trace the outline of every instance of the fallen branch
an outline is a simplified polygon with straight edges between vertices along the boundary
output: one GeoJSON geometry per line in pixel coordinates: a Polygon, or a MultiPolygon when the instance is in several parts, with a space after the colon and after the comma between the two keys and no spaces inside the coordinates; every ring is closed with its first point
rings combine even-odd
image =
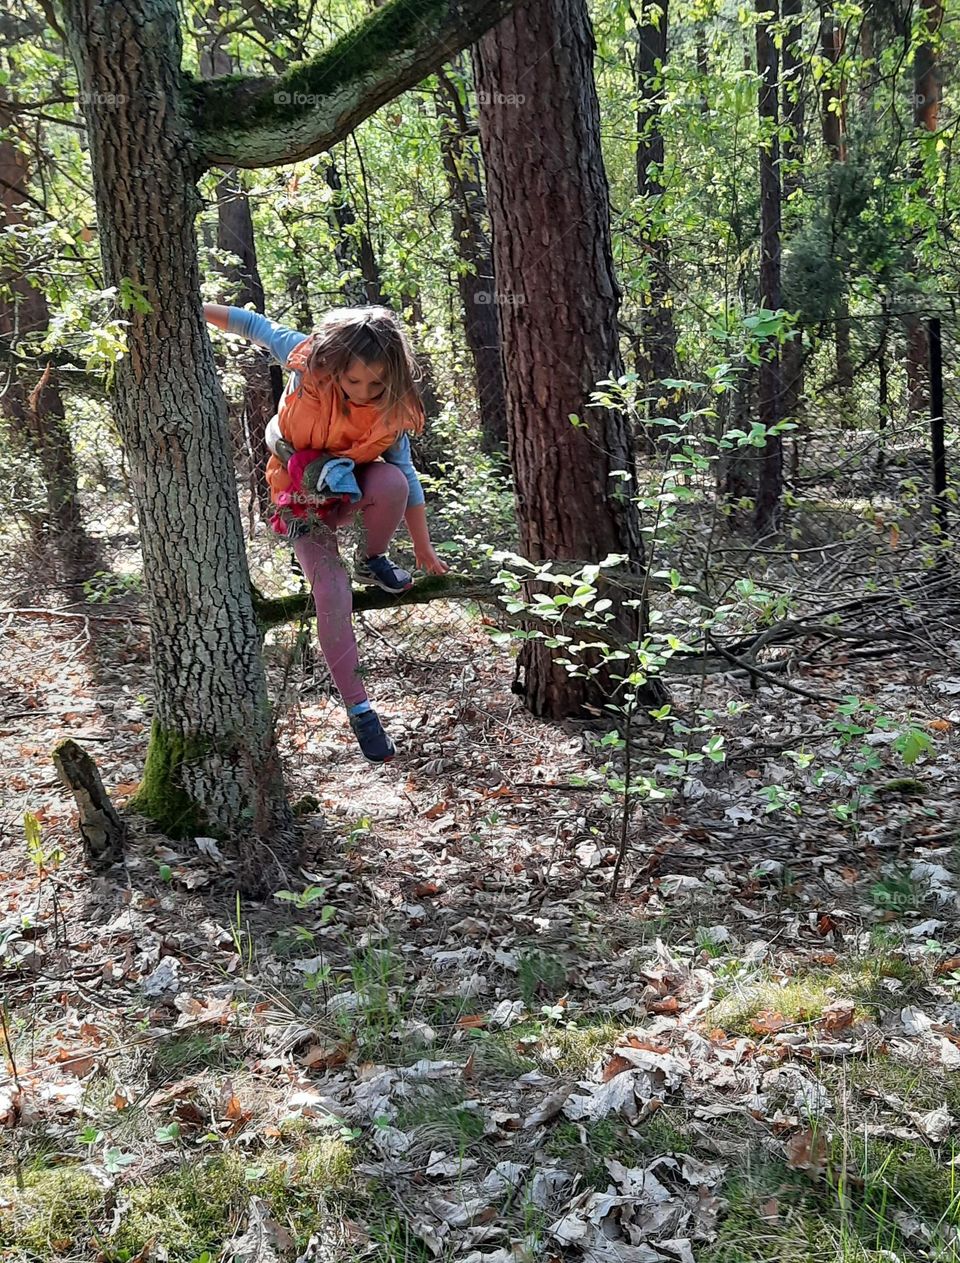
{"type": "Polygon", "coordinates": [[[844,699],[834,695],[822,694],[807,690],[783,680],[778,680],[768,671],[757,666],[756,662],[740,658],[710,637],[710,644],[733,666],[748,673],[755,687],[755,679],[760,679],[767,683],[813,701],[826,702],[839,705],[844,699]]]}

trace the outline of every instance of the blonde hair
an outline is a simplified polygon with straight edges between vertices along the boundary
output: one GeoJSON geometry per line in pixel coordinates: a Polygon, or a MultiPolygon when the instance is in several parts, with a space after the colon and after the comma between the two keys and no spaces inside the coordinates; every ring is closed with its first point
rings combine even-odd
{"type": "MultiPolygon", "coordinates": [[[[306,371],[319,376],[328,374],[338,379],[356,358],[366,365],[382,364],[383,396],[375,405],[386,423],[396,429],[398,435],[409,428],[418,433],[423,429],[424,412],[417,384],[424,377],[400,321],[394,312],[383,306],[333,308],[324,317],[315,333],[306,371]]],[[[349,409],[339,389],[335,395],[342,416],[348,415],[349,409]]]]}

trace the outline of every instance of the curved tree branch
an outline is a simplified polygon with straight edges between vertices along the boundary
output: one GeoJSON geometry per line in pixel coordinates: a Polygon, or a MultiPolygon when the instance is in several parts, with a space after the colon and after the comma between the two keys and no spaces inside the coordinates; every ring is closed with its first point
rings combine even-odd
{"type": "Polygon", "coordinates": [[[300,160],[331,148],[380,107],[419,82],[499,22],[520,0],[390,0],[316,57],[298,65],[280,77],[228,76],[208,81],[186,80],[186,89],[191,99],[196,150],[200,164],[261,168],[300,160]]]}

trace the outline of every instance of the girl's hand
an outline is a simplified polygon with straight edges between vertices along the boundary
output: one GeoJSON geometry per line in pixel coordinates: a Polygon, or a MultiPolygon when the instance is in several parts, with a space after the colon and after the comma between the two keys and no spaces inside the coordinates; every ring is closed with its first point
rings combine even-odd
{"type": "Polygon", "coordinates": [[[438,556],[430,543],[418,547],[415,551],[416,566],[431,574],[441,575],[449,572],[449,565],[438,556]]]}

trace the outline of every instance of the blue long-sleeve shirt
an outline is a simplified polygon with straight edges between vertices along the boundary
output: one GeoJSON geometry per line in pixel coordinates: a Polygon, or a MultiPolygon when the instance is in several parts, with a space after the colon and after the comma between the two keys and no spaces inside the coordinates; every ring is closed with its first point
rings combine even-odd
{"type": "MultiPolygon", "coordinates": [[[[267,349],[282,366],[286,366],[288,356],[308,335],[281,325],[261,314],[244,308],[228,307],[227,332],[246,338],[267,349]]],[[[384,459],[396,465],[405,474],[409,489],[407,507],[418,507],[425,503],[424,493],[411,457],[409,437],[405,432],[382,454],[384,459]]],[[[291,371],[284,394],[295,391],[299,387],[300,372],[291,371]]]]}

